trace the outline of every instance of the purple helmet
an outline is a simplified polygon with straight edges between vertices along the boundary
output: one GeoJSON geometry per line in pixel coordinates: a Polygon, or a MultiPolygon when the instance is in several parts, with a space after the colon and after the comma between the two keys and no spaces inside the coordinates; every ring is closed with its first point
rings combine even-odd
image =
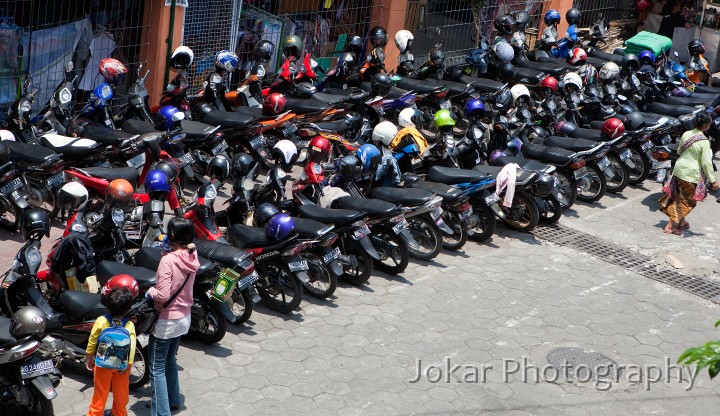
{"type": "Polygon", "coordinates": [[[295,221],[287,214],[281,213],[272,217],[265,226],[266,237],[272,241],[278,242],[288,237],[295,229],[295,221]]]}
{"type": "Polygon", "coordinates": [[[506,152],[499,150],[494,150],[490,153],[489,160],[490,164],[495,164],[498,158],[503,156],[507,156],[506,152]]]}
{"type": "Polygon", "coordinates": [[[655,57],[654,53],[649,50],[643,50],[638,56],[638,58],[641,65],[645,64],[654,65],[655,63],[655,57]]]}
{"type": "Polygon", "coordinates": [[[167,192],[171,190],[169,182],[166,174],[161,170],[156,169],[149,172],[146,177],[145,182],[145,189],[148,194],[156,192],[167,192]]]}
{"type": "Polygon", "coordinates": [[[674,89],[671,93],[672,96],[677,97],[688,97],[692,94],[691,93],[687,88],[683,87],[679,87],[674,89]]]}
{"type": "Polygon", "coordinates": [[[483,102],[478,98],[472,98],[467,101],[464,108],[465,116],[470,118],[477,117],[482,117],[485,113],[485,107],[483,102]]]}
{"type": "Polygon", "coordinates": [[[555,130],[556,134],[564,135],[568,135],[573,131],[577,129],[577,127],[574,123],[566,121],[560,121],[555,124],[555,130]]]}
{"type": "Polygon", "coordinates": [[[175,107],[167,105],[169,106],[164,106],[159,109],[157,117],[158,120],[157,127],[163,130],[172,130],[176,127],[180,120],[184,119],[184,114],[175,107]]]}

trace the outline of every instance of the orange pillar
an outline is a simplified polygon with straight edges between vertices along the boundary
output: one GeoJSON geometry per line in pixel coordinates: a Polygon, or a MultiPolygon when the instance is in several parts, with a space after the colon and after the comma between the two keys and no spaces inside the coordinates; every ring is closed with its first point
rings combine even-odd
{"type": "Polygon", "coordinates": [[[545,27],[542,17],[548,11],[553,9],[558,11],[561,16],[561,21],[557,28],[559,37],[564,37],[567,31],[568,25],[565,19],[565,14],[569,9],[573,7],[573,0],[548,0],[550,1],[545,1],[541,17],[540,26],[538,34],[538,39],[540,38],[545,27]]]}
{"type": "Polygon", "coordinates": [[[182,44],[182,33],[184,21],[185,8],[176,6],[174,21],[172,45],[168,45],[171,9],[170,5],[165,7],[165,0],[145,0],[144,17],[142,40],[145,45],[141,51],[141,61],[145,63],[145,69],[151,70],[146,85],[149,95],[149,102],[151,106],[159,103],[160,95],[165,88],[164,81],[165,70],[167,65],[166,58],[168,47],[172,50],[182,44]]]}
{"type": "Polygon", "coordinates": [[[398,62],[399,51],[394,44],[394,37],[396,33],[404,28],[407,5],[407,0],[374,0],[371,21],[371,25],[379,25],[385,28],[388,34],[388,43],[385,49],[386,58],[385,61],[385,66],[388,71],[394,70],[397,66],[398,62]]]}

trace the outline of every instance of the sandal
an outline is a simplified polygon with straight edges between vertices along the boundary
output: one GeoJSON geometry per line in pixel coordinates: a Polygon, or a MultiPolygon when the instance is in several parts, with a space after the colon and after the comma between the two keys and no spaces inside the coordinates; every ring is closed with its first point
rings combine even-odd
{"type": "Polygon", "coordinates": [[[677,228],[680,230],[686,230],[690,228],[690,224],[687,222],[686,221],[685,225],[681,225],[677,228]]]}
{"type": "Polygon", "coordinates": [[[662,231],[666,234],[670,234],[679,235],[681,236],[684,235],[684,230],[679,228],[674,228],[670,230],[665,229],[662,231]]]}

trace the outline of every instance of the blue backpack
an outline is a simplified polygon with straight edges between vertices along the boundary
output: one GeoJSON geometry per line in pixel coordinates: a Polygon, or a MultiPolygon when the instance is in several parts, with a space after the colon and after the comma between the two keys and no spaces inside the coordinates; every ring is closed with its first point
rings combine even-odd
{"type": "Polygon", "coordinates": [[[128,321],[128,318],[123,319],[120,325],[115,325],[111,316],[105,315],[106,319],[110,322],[110,326],[102,330],[98,338],[95,365],[101,368],[112,369],[123,371],[127,369],[131,344],[130,332],[125,327],[128,321]]]}

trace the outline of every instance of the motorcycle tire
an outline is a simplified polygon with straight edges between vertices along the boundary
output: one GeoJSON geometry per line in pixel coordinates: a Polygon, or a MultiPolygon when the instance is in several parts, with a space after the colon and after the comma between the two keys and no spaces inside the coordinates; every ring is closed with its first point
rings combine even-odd
{"type": "Polygon", "coordinates": [[[143,347],[142,348],[138,342],[135,352],[134,362],[130,367],[130,380],[129,389],[134,390],[144,386],[149,381],[150,373],[149,365],[150,361],[149,354],[149,346],[143,347]]]}
{"type": "Polygon", "coordinates": [[[483,203],[477,203],[473,205],[473,216],[477,216],[477,223],[472,227],[473,234],[469,235],[469,239],[478,242],[482,242],[491,238],[494,233],[496,226],[496,220],[495,213],[487,206],[483,203]]]}
{"type": "Polygon", "coordinates": [[[591,203],[599,201],[605,194],[607,185],[605,175],[599,168],[596,163],[593,162],[586,165],[590,182],[588,188],[582,190],[578,189],[577,199],[581,201],[591,203]]]}
{"type": "Polygon", "coordinates": [[[526,232],[532,231],[537,225],[540,217],[538,208],[533,198],[524,192],[518,190],[514,196],[512,206],[508,208],[501,204],[501,209],[505,214],[504,222],[508,227],[517,231],[526,232]]]}
{"type": "Polygon", "coordinates": [[[454,234],[450,235],[442,234],[443,242],[443,248],[447,250],[454,251],[460,250],[464,246],[468,239],[468,233],[465,225],[461,220],[457,213],[449,211],[444,211],[442,215],[443,221],[453,230],[454,234]]]}
{"type": "Polygon", "coordinates": [[[607,156],[610,162],[610,165],[616,175],[611,179],[606,177],[607,187],[607,192],[616,193],[622,192],[628,185],[628,180],[629,174],[627,165],[620,160],[619,156],[613,153],[608,153],[607,156]]]}
{"type": "Polygon", "coordinates": [[[577,199],[578,193],[576,181],[572,173],[569,175],[563,172],[558,170],[557,175],[560,182],[560,191],[565,197],[568,202],[566,206],[563,206],[563,211],[573,206],[577,199]]]}
{"type": "Polygon", "coordinates": [[[542,201],[546,206],[544,210],[540,210],[540,222],[548,225],[557,223],[561,217],[563,208],[561,203],[558,200],[551,196],[542,197],[542,201]]]}
{"type": "Polygon", "coordinates": [[[362,285],[368,281],[373,271],[373,259],[360,245],[357,241],[349,238],[342,240],[341,250],[341,254],[347,256],[352,256],[357,263],[357,267],[351,267],[343,264],[344,272],[339,278],[344,281],[353,285],[362,285]]]}
{"type": "Polygon", "coordinates": [[[337,287],[337,278],[335,274],[330,271],[328,267],[324,262],[322,257],[312,252],[303,252],[299,254],[301,258],[307,261],[308,267],[307,274],[311,280],[303,286],[307,292],[312,296],[319,299],[325,299],[333,295],[337,287]]]}
{"type": "Polygon", "coordinates": [[[409,253],[407,243],[394,232],[390,229],[386,227],[373,227],[371,238],[372,243],[382,260],[373,260],[374,267],[378,270],[391,275],[396,275],[405,271],[409,263],[409,253]]]}
{"type": "Polygon", "coordinates": [[[207,345],[215,344],[224,338],[227,328],[227,321],[223,312],[213,301],[205,299],[205,302],[210,302],[204,308],[206,312],[205,318],[205,322],[202,323],[202,329],[192,328],[193,324],[189,333],[192,338],[207,345]],[[210,326],[214,326],[214,331],[209,332],[210,326]]]}
{"type": "Polygon", "coordinates": [[[417,241],[421,248],[418,250],[408,246],[408,251],[410,256],[418,260],[429,261],[435,258],[441,251],[443,243],[442,235],[437,225],[432,221],[423,215],[407,218],[408,224],[408,230],[414,239],[417,241]]]}
{"type": "Polygon", "coordinates": [[[650,173],[651,167],[651,162],[647,155],[638,148],[632,147],[627,147],[631,154],[630,160],[631,159],[635,165],[635,168],[628,168],[628,183],[631,185],[639,185],[647,179],[650,173]]]}
{"type": "Polygon", "coordinates": [[[236,286],[231,296],[232,302],[230,305],[230,309],[235,317],[234,324],[239,325],[248,321],[253,311],[253,302],[248,289],[241,290],[236,286]]]}
{"type": "Polygon", "coordinates": [[[271,309],[280,313],[287,314],[293,311],[300,305],[303,295],[303,284],[290,271],[287,265],[275,260],[263,263],[259,270],[261,278],[255,284],[263,303],[271,309]]]}
{"type": "Polygon", "coordinates": [[[19,223],[22,212],[15,204],[5,197],[0,197],[0,227],[9,231],[14,232],[18,231],[19,227],[19,223]]]}

